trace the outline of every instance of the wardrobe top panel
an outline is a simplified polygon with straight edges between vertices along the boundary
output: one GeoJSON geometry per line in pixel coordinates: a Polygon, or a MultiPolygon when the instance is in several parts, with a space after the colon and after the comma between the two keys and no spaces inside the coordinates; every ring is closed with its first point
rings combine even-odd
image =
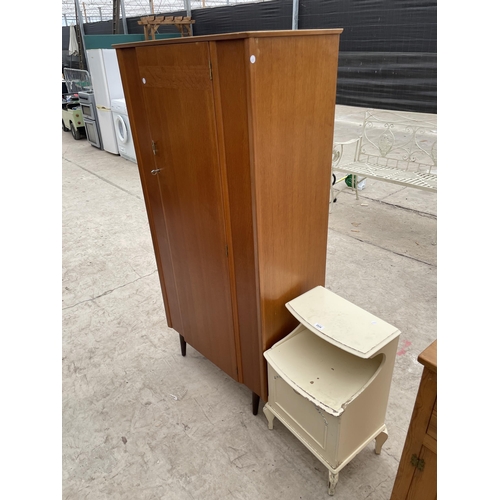
{"type": "Polygon", "coordinates": [[[331,35],[339,35],[343,32],[343,28],[337,28],[335,29],[321,29],[299,30],[281,30],[259,31],[252,31],[210,35],[194,36],[166,39],[151,40],[118,44],[114,44],[112,48],[122,48],[141,47],[151,45],[168,45],[182,43],[189,43],[207,41],[221,41],[238,39],[255,38],[281,37],[300,36],[331,35]]]}

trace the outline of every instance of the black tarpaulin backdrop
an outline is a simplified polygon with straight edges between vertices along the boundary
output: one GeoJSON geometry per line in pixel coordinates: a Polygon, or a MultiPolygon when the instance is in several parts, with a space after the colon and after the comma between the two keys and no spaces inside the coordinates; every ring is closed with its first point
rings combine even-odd
{"type": "MultiPolygon", "coordinates": [[[[299,29],[344,28],[340,41],[339,66],[337,88],[337,104],[430,113],[437,113],[437,0],[299,0],[299,29]]],[[[274,1],[192,10],[192,17],[196,22],[193,26],[193,35],[202,35],[243,31],[278,30],[291,29],[293,0],[274,1]]],[[[111,34],[111,21],[96,23],[84,24],[85,34],[111,34]]],[[[132,34],[144,33],[136,18],[127,18],[128,32],[132,34]]],[[[69,44],[69,27],[63,27],[63,58],[69,44]]],[[[159,28],[159,33],[178,32],[174,26],[159,28]]],[[[161,15],[186,15],[185,10],[161,15]]]]}

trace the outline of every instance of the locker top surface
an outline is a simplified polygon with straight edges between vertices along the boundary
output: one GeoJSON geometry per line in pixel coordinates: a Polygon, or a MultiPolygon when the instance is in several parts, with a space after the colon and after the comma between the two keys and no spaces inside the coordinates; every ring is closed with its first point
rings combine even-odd
{"type": "Polygon", "coordinates": [[[365,310],[321,286],[317,286],[298,297],[286,303],[286,307],[296,319],[314,333],[328,342],[350,353],[365,359],[370,358],[391,341],[400,335],[400,331],[395,327],[377,317],[365,310]]]}

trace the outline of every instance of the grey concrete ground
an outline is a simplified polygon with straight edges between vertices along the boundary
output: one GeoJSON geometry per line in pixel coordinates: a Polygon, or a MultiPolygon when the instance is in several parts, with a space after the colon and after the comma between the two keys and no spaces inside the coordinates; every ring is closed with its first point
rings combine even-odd
{"type": "MultiPolygon", "coordinates": [[[[91,146],[86,140],[75,141],[69,133],[62,133],[63,213],[62,338],[62,434],[63,500],[154,500],[222,500],[327,499],[327,469],[277,420],[273,431],[269,431],[263,413],[251,415],[251,391],[235,382],[188,345],[187,357],[181,358],[177,333],[167,328],[137,165],[91,146]]],[[[378,457],[371,445],[342,470],[334,498],[341,500],[386,500],[390,497],[422,370],[415,358],[436,338],[436,194],[368,180],[359,200],[349,191],[344,191],[333,206],[330,216],[326,287],[398,327],[402,331],[387,415],[389,438],[378,457]]],[[[364,109],[338,106],[336,118],[336,140],[343,140],[356,135],[364,109]]]]}

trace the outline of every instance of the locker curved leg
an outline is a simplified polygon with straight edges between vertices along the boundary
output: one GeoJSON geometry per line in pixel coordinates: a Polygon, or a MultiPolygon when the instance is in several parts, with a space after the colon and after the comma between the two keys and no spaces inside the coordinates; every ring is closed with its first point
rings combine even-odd
{"type": "Polygon", "coordinates": [[[388,438],[388,434],[386,426],[384,426],[384,429],[379,433],[375,439],[376,443],[375,444],[375,452],[376,454],[380,454],[383,445],[388,438]]]}
{"type": "Polygon", "coordinates": [[[334,493],[334,491],[338,482],[339,477],[339,473],[334,473],[331,471],[329,471],[328,489],[328,493],[331,497],[334,493]]]}
{"type": "Polygon", "coordinates": [[[268,421],[268,429],[272,430],[273,428],[273,423],[275,416],[268,408],[266,404],[263,409],[263,412],[266,417],[268,421]]]}

